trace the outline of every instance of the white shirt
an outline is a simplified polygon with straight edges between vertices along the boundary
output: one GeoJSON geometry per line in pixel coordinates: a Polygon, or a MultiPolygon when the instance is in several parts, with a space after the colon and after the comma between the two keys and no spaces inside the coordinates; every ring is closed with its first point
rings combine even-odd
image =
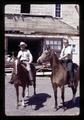
{"type": "Polygon", "coordinates": [[[64,57],[63,60],[72,59],[72,47],[70,46],[66,46],[68,47],[63,47],[63,48],[60,55],[61,58],[66,55],[65,59],[64,57]]]}
{"type": "Polygon", "coordinates": [[[32,55],[29,50],[23,50],[25,51],[20,50],[18,53],[18,56],[17,57],[21,59],[19,60],[27,60],[30,64],[33,60],[33,59],[32,55]]]}

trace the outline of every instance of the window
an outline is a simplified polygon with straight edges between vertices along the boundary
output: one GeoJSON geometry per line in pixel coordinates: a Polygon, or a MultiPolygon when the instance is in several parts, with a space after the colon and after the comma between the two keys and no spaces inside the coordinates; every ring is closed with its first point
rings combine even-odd
{"type": "Polygon", "coordinates": [[[55,16],[59,18],[60,16],[61,18],[61,4],[56,4],[55,11],[55,16]]]}
{"type": "Polygon", "coordinates": [[[62,42],[61,38],[57,38],[59,39],[50,39],[46,40],[46,45],[50,45],[52,49],[55,49],[57,51],[61,51],[62,47],[62,42]]]}
{"type": "Polygon", "coordinates": [[[25,4],[21,4],[21,13],[30,13],[30,4],[29,4],[23,3],[25,4]]]}
{"type": "Polygon", "coordinates": [[[75,53],[76,45],[72,45],[72,52],[75,53]]]}
{"type": "Polygon", "coordinates": [[[72,53],[76,53],[76,45],[74,44],[69,44],[72,48],[72,53]]]}
{"type": "Polygon", "coordinates": [[[58,58],[60,56],[61,48],[62,50],[62,45],[63,43],[62,42],[63,38],[54,38],[50,39],[46,39],[45,41],[44,50],[45,50],[47,45],[50,45],[51,49],[54,49],[57,54],[58,58]]]}

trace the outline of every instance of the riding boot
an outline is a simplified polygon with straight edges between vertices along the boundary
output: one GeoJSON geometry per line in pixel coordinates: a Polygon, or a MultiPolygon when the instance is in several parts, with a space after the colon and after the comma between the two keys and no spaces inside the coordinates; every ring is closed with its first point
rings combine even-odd
{"type": "Polygon", "coordinates": [[[13,84],[14,84],[14,74],[13,72],[10,80],[8,83],[13,84]]]}
{"type": "Polygon", "coordinates": [[[70,76],[68,87],[72,87],[73,85],[73,78],[74,80],[73,73],[71,72],[69,72],[70,76]]]}
{"type": "Polygon", "coordinates": [[[7,83],[13,84],[14,82],[14,80],[12,79],[7,83]]]}
{"type": "Polygon", "coordinates": [[[33,82],[33,78],[31,70],[27,71],[29,72],[29,84],[31,85],[35,84],[33,82]]]}
{"type": "Polygon", "coordinates": [[[69,80],[68,87],[72,87],[73,86],[73,82],[74,76],[73,67],[72,60],[68,59],[70,60],[67,60],[67,67],[69,74],[69,80]]]}

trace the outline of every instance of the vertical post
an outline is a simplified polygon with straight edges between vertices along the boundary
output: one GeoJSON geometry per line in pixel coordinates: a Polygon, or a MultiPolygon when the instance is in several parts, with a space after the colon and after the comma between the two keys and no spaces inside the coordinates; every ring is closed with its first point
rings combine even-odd
{"type": "Polygon", "coordinates": [[[4,41],[5,45],[4,44],[5,47],[5,56],[7,54],[8,50],[8,39],[6,35],[5,38],[5,43],[4,41]]]}
{"type": "Polygon", "coordinates": [[[75,5],[75,8],[79,16],[79,6],[77,5],[75,5]]]}
{"type": "Polygon", "coordinates": [[[43,50],[42,53],[45,49],[46,43],[46,39],[44,39],[43,42],[43,50]]]}

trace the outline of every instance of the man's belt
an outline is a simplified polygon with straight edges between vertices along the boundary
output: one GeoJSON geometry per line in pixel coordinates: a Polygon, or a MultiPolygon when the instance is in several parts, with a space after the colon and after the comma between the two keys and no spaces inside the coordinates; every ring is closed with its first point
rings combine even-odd
{"type": "Polygon", "coordinates": [[[28,62],[28,60],[21,60],[21,62],[25,62],[24,61],[28,62]]]}

